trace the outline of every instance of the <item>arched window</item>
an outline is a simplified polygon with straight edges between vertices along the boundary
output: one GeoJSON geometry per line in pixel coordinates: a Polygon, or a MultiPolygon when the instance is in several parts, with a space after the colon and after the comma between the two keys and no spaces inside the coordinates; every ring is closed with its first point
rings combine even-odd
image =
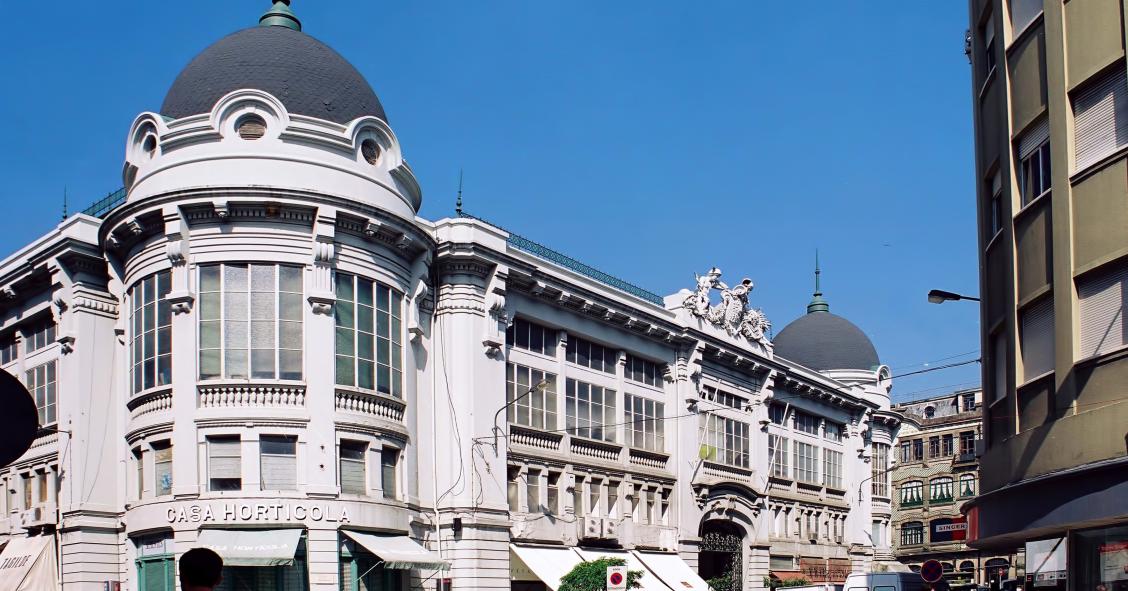
{"type": "Polygon", "coordinates": [[[939,503],[950,502],[954,499],[953,480],[951,477],[940,477],[931,480],[929,484],[929,500],[933,503],[939,503]]]}
{"type": "Polygon", "coordinates": [[[975,475],[969,473],[961,475],[959,480],[960,486],[959,488],[961,497],[971,497],[975,496],[975,475]]]}
{"type": "Polygon", "coordinates": [[[994,558],[986,561],[984,568],[986,576],[988,581],[997,580],[1001,581],[1008,578],[1010,565],[1008,560],[1003,558],[994,558]]]}
{"type": "Polygon", "coordinates": [[[924,527],[922,522],[906,522],[901,525],[901,546],[920,545],[924,543],[924,527]]]}
{"type": "Polygon", "coordinates": [[[936,409],[932,406],[926,407],[924,412],[925,418],[930,419],[935,417],[935,413],[936,409]]]}
{"type": "Polygon", "coordinates": [[[923,481],[909,481],[900,485],[900,507],[906,507],[919,506],[923,504],[923,481]]]}
{"type": "Polygon", "coordinates": [[[975,566],[974,562],[969,560],[965,560],[960,563],[959,568],[960,572],[975,572],[975,566]]]}
{"type": "Polygon", "coordinates": [[[950,562],[941,562],[943,574],[954,572],[954,564],[950,562]]]}

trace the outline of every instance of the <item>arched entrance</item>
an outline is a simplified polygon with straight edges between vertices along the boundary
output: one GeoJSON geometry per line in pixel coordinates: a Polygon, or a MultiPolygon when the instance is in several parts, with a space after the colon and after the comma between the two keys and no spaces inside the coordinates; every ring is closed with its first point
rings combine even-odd
{"type": "Polygon", "coordinates": [[[708,521],[703,525],[698,570],[701,577],[710,582],[715,591],[738,591],[742,590],[743,572],[743,543],[744,533],[742,529],[731,522],[721,521],[708,521]],[[713,579],[724,579],[728,584],[720,584],[713,579]]]}

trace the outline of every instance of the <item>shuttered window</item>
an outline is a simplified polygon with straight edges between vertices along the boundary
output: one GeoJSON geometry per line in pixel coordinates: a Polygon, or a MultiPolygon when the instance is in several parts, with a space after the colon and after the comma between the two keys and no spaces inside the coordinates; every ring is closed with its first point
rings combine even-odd
{"type": "Polygon", "coordinates": [[[1083,170],[1128,143],[1128,80],[1122,64],[1095,81],[1092,85],[1077,95],[1073,101],[1075,144],[1075,170],[1083,170]]]}
{"type": "Polygon", "coordinates": [[[1039,121],[1033,124],[1024,132],[1018,142],[1019,169],[1018,174],[1023,205],[1028,204],[1049,190],[1051,186],[1051,167],[1048,118],[1044,117],[1039,121]]]}
{"type": "Polygon", "coordinates": [[[1108,272],[1093,274],[1077,281],[1079,300],[1080,342],[1079,357],[1084,358],[1105,353],[1123,346],[1128,340],[1125,333],[1125,291],[1128,284],[1128,265],[1123,265],[1108,272]]]}
{"type": "Polygon", "coordinates": [[[1003,399],[1006,395],[1007,372],[1006,343],[1005,333],[995,334],[992,340],[992,356],[993,370],[994,374],[992,400],[998,400],[1003,399]]]}
{"type": "Polygon", "coordinates": [[[1053,319],[1052,296],[1047,296],[1021,311],[1021,337],[1022,358],[1024,370],[1024,380],[1028,381],[1035,377],[1053,370],[1054,362],[1053,319]]]}
{"type": "Polygon", "coordinates": [[[1012,27],[1012,39],[1020,35],[1043,11],[1043,0],[1010,0],[1009,4],[1012,27]]]}
{"type": "Polygon", "coordinates": [[[168,441],[153,443],[154,455],[154,464],[155,486],[156,495],[170,495],[172,486],[172,448],[168,441]]]}
{"type": "Polygon", "coordinates": [[[342,441],[340,447],[340,476],[342,493],[362,495],[367,494],[366,477],[366,444],[362,442],[342,441]]]}
{"type": "Polygon", "coordinates": [[[263,490],[296,490],[296,437],[290,436],[263,436],[260,441],[260,477],[263,490]]]}
{"type": "Polygon", "coordinates": [[[241,440],[237,437],[214,437],[208,439],[208,455],[209,491],[229,491],[241,489],[241,440]]]}
{"type": "Polygon", "coordinates": [[[390,499],[394,499],[398,498],[397,489],[397,471],[399,455],[399,449],[384,447],[381,452],[381,462],[383,497],[390,499]]]}

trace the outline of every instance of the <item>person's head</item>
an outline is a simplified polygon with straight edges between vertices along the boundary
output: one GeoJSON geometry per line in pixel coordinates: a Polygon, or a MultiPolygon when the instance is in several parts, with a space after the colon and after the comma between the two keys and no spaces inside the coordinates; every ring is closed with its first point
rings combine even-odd
{"type": "Polygon", "coordinates": [[[179,562],[179,574],[182,589],[200,588],[205,589],[212,589],[220,583],[223,563],[221,557],[212,550],[205,548],[193,548],[182,555],[179,562]]]}

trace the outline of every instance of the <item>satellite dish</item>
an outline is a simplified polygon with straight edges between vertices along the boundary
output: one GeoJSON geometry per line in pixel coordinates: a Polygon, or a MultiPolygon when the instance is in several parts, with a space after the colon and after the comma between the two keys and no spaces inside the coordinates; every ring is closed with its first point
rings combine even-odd
{"type": "Polygon", "coordinates": [[[0,467],[7,466],[23,455],[30,447],[36,436],[38,429],[38,414],[36,406],[29,392],[21,382],[6,371],[0,370],[0,407],[3,411],[0,415],[0,467]]]}

